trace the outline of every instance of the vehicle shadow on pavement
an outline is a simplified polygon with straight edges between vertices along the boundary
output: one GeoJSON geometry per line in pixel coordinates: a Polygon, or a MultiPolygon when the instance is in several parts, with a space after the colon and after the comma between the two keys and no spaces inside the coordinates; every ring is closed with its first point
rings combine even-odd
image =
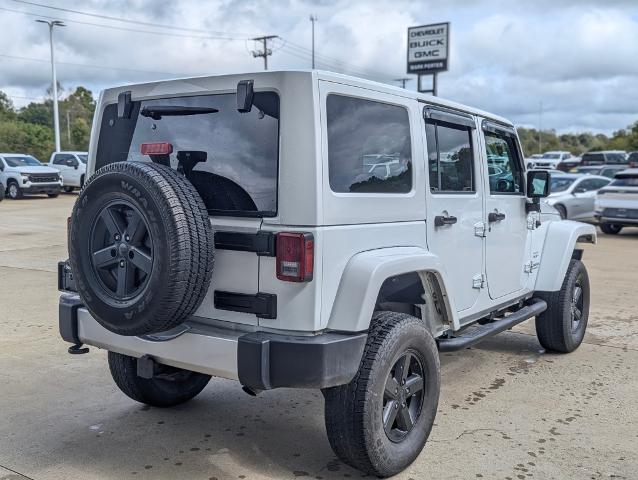
{"type": "Polygon", "coordinates": [[[257,397],[250,397],[241,391],[237,383],[214,378],[201,395],[187,404],[169,409],[152,408],[133,403],[117,391],[105,398],[103,404],[94,406],[95,424],[84,426],[69,424],[67,430],[50,450],[48,458],[65,459],[65,466],[86,474],[86,478],[194,478],[216,479],[239,478],[289,478],[304,477],[320,479],[363,477],[362,473],[348,467],[337,460],[329,445],[323,422],[323,399],[320,392],[284,389],[262,393],[257,397]]]}

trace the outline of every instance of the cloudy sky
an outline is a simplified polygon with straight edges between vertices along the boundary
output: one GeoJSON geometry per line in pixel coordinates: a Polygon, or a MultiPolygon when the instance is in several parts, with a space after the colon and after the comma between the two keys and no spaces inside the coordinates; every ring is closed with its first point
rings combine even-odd
{"type": "MultiPolygon", "coordinates": [[[[316,47],[318,68],[363,76],[388,83],[405,76],[406,30],[408,26],[447,21],[451,22],[450,70],[439,76],[439,95],[506,116],[521,126],[538,126],[542,102],[542,128],[565,132],[588,131],[610,133],[638,120],[638,0],[475,0],[431,0],[425,1],[377,0],[283,0],[236,0],[208,1],[188,0],[30,1],[0,0],[0,89],[8,93],[18,107],[43,96],[50,83],[48,28],[34,20],[38,18],[64,20],[68,26],[55,30],[58,79],[66,90],[82,84],[96,93],[106,86],[174,77],[257,70],[263,68],[263,61],[250,54],[256,47],[250,38],[266,34],[279,35],[268,63],[270,69],[310,68],[310,13],[317,14],[316,47]]],[[[416,81],[410,81],[407,87],[415,89],[416,81]]]]}

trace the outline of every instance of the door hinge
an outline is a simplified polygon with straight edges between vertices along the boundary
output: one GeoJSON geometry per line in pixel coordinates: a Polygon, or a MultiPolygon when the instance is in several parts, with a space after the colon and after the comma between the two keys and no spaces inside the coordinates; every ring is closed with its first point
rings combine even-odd
{"type": "Polygon", "coordinates": [[[535,269],[539,267],[540,263],[541,262],[536,262],[529,260],[524,266],[524,271],[527,273],[532,273],[535,269]]]}
{"type": "Polygon", "coordinates": [[[485,222],[479,222],[474,224],[474,235],[478,237],[486,237],[486,233],[487,229],[485,222]]]}
{"type": "Polygon", "coordinates": [[[485,287],[485,274],[480,273],[475,275],[472,278],[472,287],[478,289],[486,288],[485,287]]]}
{"type": "Polygon", "coordinates": [[[536,229],[539,225],[539,221],[540,217],[539,215],[531,214],[527,216],[527,229],[532,230],[536,229]]]}

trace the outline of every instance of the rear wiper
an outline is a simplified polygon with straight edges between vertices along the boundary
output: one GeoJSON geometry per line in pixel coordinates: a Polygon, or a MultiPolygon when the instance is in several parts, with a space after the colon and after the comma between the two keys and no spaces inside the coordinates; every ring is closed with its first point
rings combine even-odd
{"type": "Polygon", "coordinates": [[[159,120],[164,116],[178,116],[195,115],[216,113],[220,110],[210,107],[200,107],[178,106],[152,106],[150,107],[145,107],[140,111],[140,115],[151,118],[155,120],[159,120]]]}

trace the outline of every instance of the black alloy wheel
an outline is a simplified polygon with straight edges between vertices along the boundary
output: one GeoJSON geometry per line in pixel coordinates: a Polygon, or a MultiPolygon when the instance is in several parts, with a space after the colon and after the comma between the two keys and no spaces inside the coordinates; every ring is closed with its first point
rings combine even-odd
{"type": "Polygon", "coordinates": [[[116,200],[106,205],[98,214],[93,223],[89,240],[90,244],[91,260],[95,275],[104,291],[109,296],[118,301],[127,300],[135,297],[144,291],[153,268],[153,243],[147,221],[141,211],[131,203],[125,200],[116,200]]]}
{"type": "Polygon", "coordinates": [[[402,441],[412,429],[417,421],[420,414],[423,402],[424,375],[422,366],[417,356],[407,350],[396,362],[389,373],[384,389],[383,412],[382,418],[384,430],[389,439],[396,443],[402,441]]]}
{"type": "Polygon", "coordinates": [[[583,280],[583,274],[581,273],[578,277],[574,286],[573,291],[571,305],[571,329],[572,333],[576,333],[580,327],[581,321],[583,317],[583,308],[584,303],[583,288],[582,284],[583,280]]]}

